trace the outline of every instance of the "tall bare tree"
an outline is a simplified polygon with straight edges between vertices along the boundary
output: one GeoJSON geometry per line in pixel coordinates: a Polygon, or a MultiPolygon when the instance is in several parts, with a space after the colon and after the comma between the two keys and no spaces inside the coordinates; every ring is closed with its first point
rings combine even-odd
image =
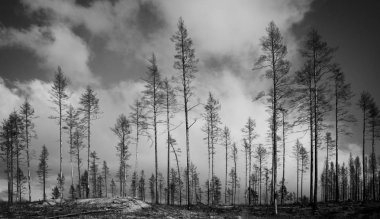
{"type": "MultiPolygon", "coordinates": [[[[164,94],[162,90],[162,82],[161,75],[157,67],[156,58],[153,53],[151,59],[148,60],[149,64],[148,69],[146,73],[146,77],[144,78],[145,84],[145,90],[143,91],[144,95],[143,100],[144,98],[144,104],[147,109],[147,118],[152,122],[148,125],[153,129],[155,156],[155,176],[158,176],[158,155],[157,126],[159,122],[159,116],[162,112],[164,101],[164,94]]],[[[158,192],[158,179],[159,178],[155,177],[155,194],[159,193],[158,192]]],[[[158,204],[158,196],[155,196],[155,203],[158,204]]]]}
{"type": "Polygon", "coordinates": [[[192,90],[192,82],[195,77],[195,73],[198,71],[197,68],[198,59],[195,58],[195,51],[193,47],[193,40],[189,37],[187,29],[182,18],[180,16],[177,26],[178,29],[175,33],[171,38],[171,41],[175,43],[175,48],[176,52],[175,56],[174,69],[178,70],[179,74],[178,78],[180,82],[180,86],[178,86],[178,90],[183,94],[184,104],[185,121],[186,137],[186,149],[187,161],[186,165],[187,173],[188,174],[186,178],[187,184],[187,199],[188,209],[191,203],[189,192],[189,177],[190,155],[190,147],[189,130],[192,125],[193,124],[189,124],[189,112],[195,107],[189,105],[191,98],[193,94],[192,90]]]}
{"type": "MultiPolygon", "coordinates": [[[[339,165],[338,164],[338,156],[339,138],[339,134],[345,134],[345,135],[349,134],[347,127],[347,124],[355,122],[354,116],[349,112],[348,108],[351,104],[351,99],[353,95],[350,84],[346,83],[344,74],[339,67],[338,67],[333,70],[331,78],[334,82],[335,111],[335,166],[339,165]]],[[[336,201],[339,201],[339,173],[338,175],[339,168],[336,168],[335,179],[335,193],[336,201]]]]}
{"type": "Polygon", "coordinates": [[[368,124],[368,119],[370,111],[371,106],[373,103],[374,102],[372,96],[367,92],[362,92],[358,104],[362,111],[363,115],[363,136],[362,140],[363,144],[362,152],[363,180],[363,188],[362,197],[364,201],[367,199],[366,194],[367,194],[366,187],[366,178],[365,163],[364,165],[365,159],[365,145],[366,131],[366,127],[368,124]]]}
{"type": "Polygon", "coordinates": [[[305,42],[304,47],[301,51],[302,56],[306,59],[306,61],[310,66],[312,83],[313,87],[313,95],[314,133],[314,157],[315,155],[314,164],[315,169],[314,174],[314,184],[313,209],[316,210],[318,206],[317,205],[318,183],[318,148],[320,144],[318,140],[319,140],[320,136],[319,131],[323,128],[322,123],[324,117],[331,107],[328,101],[326,96],[327,88],[326,78],[333,69],[333,65],[332,61],[333,55],[336,50],[337,49],[329,47],[327,43],[326,43],[315,29],[312,29],[308,34],[305,42]]]}
{"type": "Polygon", "coordinates": [[[375,102],[374,102],[370,105],[369,116],[369,127],[370,131],[371,141],[372,150],[370,158],[370,167],[372,171],[372,200],[375,200],[376,186],[375,187],[376,181],[376,171],[377,167],[376,162],[376,156],[374,146],[375,148],[375,141],[379,139],[380,137],[379,130],[380,132],[380,112],[375,102]]]}
{"type": "MultiPolygon", "coordinates": [[[[57,121],[59,126],[59,141],[60,161],[60,168],[59,175],[61,179],[63,178],[62,171],[62,127],[63,113],[66,107],[66,102],[68,98],[67,89],[67,87],[69,83],[68,79],[65,77],[61,67],[58,67],[57,71],[55,74],[55,76],[51,90],[50,89],[51,100],[54,105],[53,110],[59,115],[53,116],[48,117],[57,121]]],[[[63,185],[59,185],[60,192],[61,196],[62,199],[63,197],[63,185]]]]}
{"type": "MultiPolygon", "coordinates": [[[[87,86],[85,92],[81,95],[80,100],[80,104],[81,106],[79,110],[84,114],[84,120],[86,124],[87,134],[87,169],[89,172],[90,164],[90,151],[91,145],[90,141],[91,137],[91,121],[98,119],[98,117],[100,113],[99,102],[99,98],[98,100],[97,95],[94,91],[90,86],[87,86]]],[[[89,182],[88,185],[89,187],[89,182]]]]}
{"type": "Polygon", "coordinates": [[[130,135],[131,131],[130,124],[125,115],[121,114],[117,119],[115,126],[111,129],[114,133],[119,139],[119,142],[116,147],[118,152],[119,158],[119,171],[118,169],[119,180],[120,196],[125,196],[127,191],[126,190],[126,176],[127,176],[126,172],[127,166],[126,162],[130,156],[129,151],[130,135]]]}
{"type": "Polygon", "coordinates": [[[293,99],[291,100],[291,104],[294,108],[298,110],[296,119],[292,126],[307,124],[308,126],[310,137],[310,174],[309,195],[309,199],[313,201],[313,192],[314,180],[313,182],[314,174],[314,128],[313,99],[312,72],[310,63],[306,62],[300,71],[296,71],[294,81],[295,88],[294,89],[297,95],[293,95],[293,99]]]}
{"type": "MultiPolygon", "coordinates": [[[[221,107],[219,101],[213,96],[211,92],[210,91],[209,96],[206,105],[204,106],[205,110],[205,114],[204,115],[206,122],[208,132],[209,144],[209,158],[211,158],[211,180],[208,181],[211,185],[211,198],[214,198],[213,189],[212,184],[213,186],[212,180],[214,176],[214,164],[215,150],[215,146],[218,141],[220,134],[220,125],[221,123],[219,113],[221,107]]],[[[212,199],[211,203],[214,203],[214,200],[212,199]]]]}
{"type": "Polygon", "coordinates": [[[266,72],[266,76],[270,79],[272,79],[273,88],[272,98],[271,96],[272,102],[271,106],[272,112],[272,122],[271,127],[272,131],[273,153],[272,163],[273,169],[273,181],[272,185],[274,192],[273,202],[275,210],[275,214],[277,214],[277,189],[275,189],[277,182],[277,128],[278,106],[279,101],[286,97],[285,92],[283,89],[288,82],[288,78],[287,75],[289,71],[290,63],[284,58],[287,54],[287,48],[285,44],[284,40],[278,28],[272,20],[266,29],[267,35],[261,39],[261,44],[262,50],[264,54],[260,56],[255,65],[255,69],[269,68],[266,72]]]}
{"type": "Polygon", "coordinates": [[[27,167],[28,173],[27,177],[28,183],[28,199],[30,203],[31,201],[31,183],[30,162],[30,151],[29,147],[31,143],[31,139],[36,136],[36,134],[34,130],[34,125],[33,121],[36,117],[34,114],[35,112],[28,99],[26,98],[24,102],[21,106],[20,108],[20,112],[23,124],[24,133],[23,140],[25,144],[26,149],[27,167]]]}

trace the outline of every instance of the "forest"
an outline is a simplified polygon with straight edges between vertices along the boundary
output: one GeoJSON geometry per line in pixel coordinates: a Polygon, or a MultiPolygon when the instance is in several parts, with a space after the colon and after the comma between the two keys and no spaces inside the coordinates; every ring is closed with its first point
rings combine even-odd
{"type": "Polygon", "coordinates": [[[207,102],[196,102],[194,81],[199,73],[195,46],[183,19],[179,18],[176,31],[170,39],[175,50],[173,56],[173,68],[177,75],[172,78],[163,78],[154,52],[147,61],[146,71],[142,79],[145,86],[140,98],[134,99],[128,113],[118,115],[113,127],[107,128],[117,140],[115,157],[103,159],[92,146],[93,128],[103,113],[101,102],[95,89],[89,85],[80,96],[79,104],[69,102],[68,86],[72,82],[65,76],[64,69],[58,66],[50,90],[51,115],[38,115],[26,96],[23,104],[3,119],[0,126],[1,164],[5,171],[0,174],[7,180],[7,200],[1,203],[2,217],[20,217],[27,216],[76,217],[86,212],[96,217],[106,217],[111,213],[120,216],[124,214],[146,217],[188,217],[218,215],[227,216],[236,215],[294,215],[295,211],[302,216],[328,216],[333,206],[337,212],[352,212],[351,216],[357,215],[357,209],[379,215],[376,210],[380,199],[380,172],[375,151],[376,143],[380,136],[380,113],[376,102],[369,92],[353,93],[340,64],[333,59],[338,48],[330,46],[315,28],[305,34],[300,52],[302,59],[302,68],[294,70],[288,58],[288,49],[282,33],[273,21],[269,23],[259,43],[261,48],[258,58],[252,61],[252,74],[264,74],[264,78],[272,85],[252,99],[266,104],[269,117],[267,127],[257,127],[254,113],[247,119],[240,131],[242,138],[234,142],[229,127],[223,124],[220,112],[222,102],[211,92],[207,93],[207,102]],[[56,145],[42,145],[38,150],[38,172],[31,172],[31,148],[36,137],[35,122],[42,116],[51,118],[51,129],[60,130],[56,145]],[[191,156],[192,144],[191,129],[195,123],[201,123],[208,166],[204,167],[192,162],[191,156]],[[362,141],[361,154],[350,154],[348,161],[339,162],[339,149],[343,144],[341,139],[352,135],[352,126],[360,126],[362,141]],[[139,148],[147,142],[140,139],[149,139],[155,154],[154,161],[154,172],[150,175],[140,167],[139,160],[144,154],[139,154],[139,148]],[[32,198],[31,175],[38,175],[43,199],[38,201],[32,198]],[[171,132],[180,126],[184,127],[185,145],[179,145],[171,132]],[[295,132],[301,132],[308,136],[308,142],[298,140],[291,145],[285,140],[295,132]],[[296,188],[293,192],[286,185],[286,173],[296,171],[296,188]],[[128,212],[121,210],[132,202],[151,210],[128,212]],[[257,131],[265,128],[270,146],[257,141],[257,131]],[[62,170],[63,156],[69,157],[71,175],[64,175],[62,170]],[[198,120],[192,118],[191,112],[195,109],[202,110],[202,118],[198,120]],[[59,151],[60,160],[49,160],[50,151],[59,151]],[[56,185],[47,185],[47,176],[56,176],[56,185]],[[165,150],[168,159],[164,160],[158,156],[158,150],[165,150]],[[59,172],[52,172],[49,167],[54,163],[59,163],[59,172]],[[200,168],[207,169],[207,178],[203,179],[198,172],[200,168]],[[352,108],[360,108],[361,116],[353,116],[352,108]],[[287,162],[296,162],[296,169],[287,168],[287,162]],[[172,124],[173,117],[182,119],[184,123],[172,124]],[[159,145],[158,136],[165,139],[165,145],[159,145]],[[216,160],[216,153],[222,154],[225,160],[216,160]],[[110,162],[117,164],[117,169],[110,169],[110,162]],[[215,169],[223,169],[223,175],[217,175],[215,169]],[[181,163],[180,154],[186,158],[186,163],[181,163]],[[158,163],[165,164],[165,168],[158,169],[158,163]],[[359,97],[357,102],[352,101],[354,96],[359,97]],[[53,208],[61,208],[60,212],[55,212],[53,208]],[[245,166],[237,165],[240,159],[245,166]],[[181,215],[177,212],[186,212],[187,216],[181,215]],[[25,210],[20,214],[20,205],[25,210]],[[74,208],[83,208],[74,213],[74,208]],[[319,163],[323,163],[323,168],[319,169],[319,163]],[[121,205],[114,208],[113,203],[121,205]],[[366,146],[372,149],[366,152],[366,146]],[[239,172],[245,177],[238,177],[239,172]]]}

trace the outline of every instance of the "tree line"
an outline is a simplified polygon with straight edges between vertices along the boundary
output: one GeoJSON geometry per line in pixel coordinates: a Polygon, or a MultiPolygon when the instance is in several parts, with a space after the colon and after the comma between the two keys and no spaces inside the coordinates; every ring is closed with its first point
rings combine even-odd
{"type": "MultiPolygon", "coordinates": [[[[271,143],[269,147],[257,140],[256,123],[254,118],[249,117],[241,129],[242,137],[240,143],[232,140],[231,131],[222,121],[220,114],[221,103],[210,91],[206,103],[194,103],[194,80],[198,71],[194,45],[182,18],[177,22],[177,30],[170,39],[174,44],[175,51],[173,67],[178,74],[171,78],[162,78],[157,61],[157,56],[153,53],[148,60],[146,73],[143,79],[145,86],[140,98],[134,99],[129,116],[120,114],[111,130],[119,141],[116,146],[119,165],[115,175],[118,186],[112,177],[106,161],[100,163],[96,151],[91,149],[91,126],[101,115],[97,94],[89,85],[84,92],[76,108],[69,102],[68,86],[70,82],[65,76],[62,69],[58,67],[50,92],[53,114],[49,117],[57,123],[59,131],[59,171],[57,175],[57,183],[52,192],[52,197],[63,199],[65,178],[62,172],[62,145],[63,133],[67,135],[71,169],[71,182],[69,192],[71,198],[107,197],[110,190],[111,195],[131,196],[145,200],[145,173],[138,166],[138,152],[142,137],[150,139],[154,147],[154,172],[148,180],[150,198],[152,203],[180,204],[185,201],[188,206],[202,201],[210,205],[222,203],[229,204],[238,204],[242,198],[245,205],[272,204],[276,214],[278,201],[282,204],[290,201],[311,203],[314,209],[318,209],[318,193],[323,201],[330,201],[380,199],[380,174],[377,170],[375,143],[379,136],[379,110],[374,100],[368,92],[362,93],[357,104],[362,113],[362,156],[354,159],[351,155],[347,166],[338,162],[339,149],[342,145],[340,138],[351,133],[353,123],[358,122],[349,109],[354,95],[341,67],[333,60],[337,48],[329,46],[316,29],[309,30],[300,49],[300,56],[303,63],[300,69],[293,70],[287,58],[287,45],[279,29],[274,22],[270,22],[260,42],[261,54],[253,64],[253,72],[260,75],[263,71],[271,85],[268,90],[260,92],[254,101],[263,101],[270,113],[268,139],[271,143]],[[208,156],[208,177],[203,187],[196,167],[190,160],[190,129],[198,120],[192,117],[191,110],[203,106],[202,118],[204,122],[202,128],[208,156]],[[310,140],[307,148],[298,138],[292,148],[290,157],[296,162],[296,192],[287,192],[285,170],[289,152],[286,137],[299,130],[309,135],[310,140]],[[171,132],[183,124],[172,124],[172,118],[180,113],[184,113],[186,165],[182,171],[179,158],[182,152],[171,132]],[[167,158],[166,185],[164,174],[158,171],[158,129],[165,126],[167,158]],[[224,162],[224,183],[215,173],[215,157],[217,144],[223,146],[224,162]],[[128,182],[132,146],[135,147],[134,169],[128,182]],[[87,166],[82,173],[82,159],[79,152],[87,148],[87,166]],[[309,195],[303,193],[304,181],[309,170],[309,195]],[[239,151],[243,152],[244,167],[237,167],[239,151]],[[366,139],[371,141],[372,149],[369,156],[365,151],[366,139]],[[318,170],[318,163],[324,160],[323,171],[318,170]],[[236,177],[241,170],[245,173],[243,179],[236,177]],[[241,187],[244,196],[239,197],[241,187]],[[282,164],[282,175],[278,176],[282,164]],[[75,171],[78,178],[74,179],[75,171]]],[[[5,162],[8,181],[8,202],[20,201],[26,191],[31,202],[30,147],[35,136],[34,126],[35,114],[34,109],[26,98],[20,109],[13,112],[1,124],[1,154],[5,162]],[[27,172],[25,177],[21,163],[26,158],[27,172]]],[[[43,187],[43,199],[46,199],[46,180],[48,176],[48,149],[44,144],[41,151],[37,173],[43,187]]]]}

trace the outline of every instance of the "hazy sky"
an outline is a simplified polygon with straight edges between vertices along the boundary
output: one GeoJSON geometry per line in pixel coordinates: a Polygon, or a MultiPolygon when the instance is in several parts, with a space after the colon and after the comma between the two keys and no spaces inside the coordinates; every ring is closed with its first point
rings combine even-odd
{"type": "MultiPolygon", "coordinates": [[[[251,70],[260,52],[259,39],[265,35],[265,27],[273,20],[279,27],[288,45],[288,58],[292,63],[291,73],[299,69],[301,61],[298,51],[307,32],[312,27],[316,27],[330,46],[339,47],[335,59],[341,66],[357,95],[353,101],[357,101],[358,95],[363,89],[371,92],[376,101],[380,102],[377,69],[380,47],[379,16],[380,6],[378,1],[366,1],[362,2],[338,0],[331,1],[323,0],[276,1],[244,0],[233,1],[221,0],[203,1],[199,0],[191,1],[168,0],[158,1],[81,1],[35,0],[31,1],[3,0],[0,4],[0,120],[6,118],[28,96],[39,117],[35,121],[38,138],[31,143],[36,159],[45,143],[49,149],[50,185],[56,184],[56,176],[58,169],[58,126],[47,117],[52,114],[48,91],[58,65],[70,80],[70,103],[76,106],[85,86],[92,85],[100,99],[100,107],[103,113],[100,119],[93,122],[92,148],[97,151],[101,159],[108,161],[114,178],[117,167],[115,146],[118,140],[110,130],[119,114],[130,114],[129,105],[140,96],[144,85],[141,79],[145,74],[148,57],[154,52],[157,56],[159,68],[163,76],[170,77],[177,74],[173,67],[174,44],[169,40],[175,31],[178,18],[182,16],[194,43],[196,55],[199,59],[198,71],[194,85],[196,89],[192,104],[205,101],[210,90],[221,103],[221,116],[223,124],[231,128],[234,142],[238,143],[240,160],[243,160],[241,129],[249,116],[256,120],[258,137],[254,144],[262,143],[269,147],[266,137],[268,130],[266,105],[251,100],[261,91],[268,89],[270,83],[258,73],[251,70]]],[[[201,117],[204,108],[200,105],[191,115],[191,120],[198,119],[190,132],[191,159],[201,173],[202,185],[207,175],[207,147],[203,139],[206,135],[200,131],[204,123],[201,117]]],[[[289,188],[294,192],[295,177],[294,162],[290,152],[297,138],[308,148],[308,135],[298,133],[288,135],[288,159],[286,180],[289,188]]],[[[150,175],[154,167],[154,150],[149,141],[143,139],[139,149],[139,164],[150,175]]],[[[360,134],[355,134],[342,140],[340,160],[346,162],[349,152],[360,154],[360,134]]],[[[164,126],[159,126],[159,172],[166,172],[166,161],[164,126]]],[[[70,182],[70,169],[67,142],[64,146],[64,171],[67,186],[70,182]]],[[[33,159],[33,199],[41,198],[35,172],[38,161],[33,159]]],[[[173,134],[183,151],[185,134],[183,124],[173,134]]],[[[6,192],[5,174],[0,174],[0,198],[5,198],[6,192]]],[[[216,161],[223,160],[222,146],[217,146],[216,161]]],[[[244,185],[243,162],[239,162],[241,184],[244,185]]],[[[178,113],[174,122],[179,125],[184,119],[183,113],[178,113]]],[[[224,180],[224,168],[217,168],[217,175],[224,180]]],[[[181,167],[185,166],[185,153],[181,156],[181,167]]],[[[358,109],[354,103],[353,112],[357,115],[358,109]]],[[[131,154],[135,153],[134,146],[131,145],[131,154]]],[[[129,164],[134,163],[133,155],[129,164]]]]}

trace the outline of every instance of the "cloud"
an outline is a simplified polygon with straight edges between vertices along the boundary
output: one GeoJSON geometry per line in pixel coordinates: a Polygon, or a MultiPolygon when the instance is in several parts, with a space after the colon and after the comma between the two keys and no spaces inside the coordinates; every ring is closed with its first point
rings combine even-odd
{"type": "Polygon", "coordinates": [[[85,84],[98,84],[98,79],[93,76],[89,67],[88,64],[90,57],[90,51],[86,44],[66,26],[57,24],[53,26],[45,26],[41,27],[37,26],[32,26],[28,29],[24,29],[20,30],[12,28],[7,29],[3,28],[0,29],[0,37],[1,41],[0,46],[12,46],[21,47],[31,51],[33,53],[40,59],[39,65],[47,72],[49,72],[53,75],[59,65],[67,75],[74,85],[85,84]]]}

